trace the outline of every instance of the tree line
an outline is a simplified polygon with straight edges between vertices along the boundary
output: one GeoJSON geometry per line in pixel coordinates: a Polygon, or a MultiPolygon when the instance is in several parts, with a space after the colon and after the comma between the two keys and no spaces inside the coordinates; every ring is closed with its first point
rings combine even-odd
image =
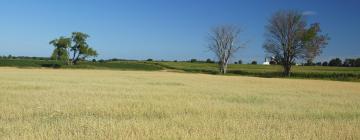
{"type": "Polygon", "coordinates": [[[346,67],[360,67],[360,58],[348,58],[343,60],[345,61],[343,61],[339,58],[333,58],[335,59],[331,59],[328,63],[327,61],[315,63],[310,64],[310,65],[325,66],[329,66],[346,67]]]}

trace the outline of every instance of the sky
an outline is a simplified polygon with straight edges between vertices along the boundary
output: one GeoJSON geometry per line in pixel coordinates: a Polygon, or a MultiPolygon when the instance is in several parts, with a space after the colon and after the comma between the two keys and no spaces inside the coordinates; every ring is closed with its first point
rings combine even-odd
{"type": "Polygon", "coordinates": [[[241,28],[240,40],[247,43],[245,48],[240,49],[238,53],[234,56],[233,61],[240,60],[247,62],[254,60],[262,62],[266,55],[262,46],[265,39],[265,25],[272,14],[279,10],[297,10],[304,13],[309,23],[319,22],[323,32],[328,34],[331,39],[321,55],[317,59],[317,61],[326,61],[333,57],[346,58],[360,57],[359,35],[360,31],[360,1],[356,0],[0,0],[0,55],[27,56],[36,56],[49,57],[54,47],[49,45],[49,41],[61,36],[70,36],[72,32],[77,31],[86,33],[90,35],[88,42],[100,54],[97,59],[121,58],[142,60],[150,58],[158,60],[188,60],[192,58],[199,59],[215,59],[214,55],[207,49],[208,43],[207,37],[211,28],[221,25],[234,25],[241,28]]]}

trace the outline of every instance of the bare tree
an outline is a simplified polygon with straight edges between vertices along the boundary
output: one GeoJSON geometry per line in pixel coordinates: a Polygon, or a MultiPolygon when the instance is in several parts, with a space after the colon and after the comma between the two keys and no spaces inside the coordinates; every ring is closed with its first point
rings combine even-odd
{"type": "Polygon", "coordinates": [[[215,28],[211,30],[209,37],[209,44],[208,48],[215,54],[218,59],[218,63],[220,72],[222,74],[226,74],[227,70],[227,66],[231,57],[241,48],[241,45],[239,41],[239,35],[241,31],[238,27],[229,25],[223,25],[221,26],[215,27],[215,28]]]}
{"type": "Polygon", "coordinates": [[[295,11],[279,11],[272,16],[269,21],[268,25],[266,26],[267,32],[267,38],[263,46],[266,51],[267,52],[272,54],[276,57],[280,59],[280,64],[282,64],[284,69],[284,76],[290,76],[291,68],[297,58],[305,58],[311,55],[314,59],[316,55],[320,54],[322,48],[325,46],[328,39],[327,36],[317,34],[321,31],[320,30],[319,24],[313,24],[310,28],[306,28],[306,21],[302,13],[295,11]]]}

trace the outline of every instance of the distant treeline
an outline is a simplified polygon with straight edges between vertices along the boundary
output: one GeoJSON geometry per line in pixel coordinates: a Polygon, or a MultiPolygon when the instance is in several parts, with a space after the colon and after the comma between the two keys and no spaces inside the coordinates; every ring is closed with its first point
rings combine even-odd
{"type": "MultiPolygon", "coordinates": [[[[313,63],[305,63],[301,65],[308,66],[329,66],[346,67],[360,67],[360,58],[347,58],[343,60],[339,58],[335,58],[328,61],[313,63]]],[[[187,61],[179,61],[179,62],[183,62],[200,63],[215,63],[217,62],[210,59],[202,60],[193,59],[191,59],[187,61]]],[[[243,61],[241,60],[237,60],[239,61],[234,62],[234,64],[243,64],[243,61]]],[[[254,64],[254,65],[258,64],[257,61],[251,61],[251,62],[247,64],[254,64]]],[[[153,59],[149,59],[146,61],[153,61],[153,59]]],[[[277,65],[281,65],[281,63],[276,63],[277,65]]],[[[174,60],[174,62],[178,62],[177,60],[174,60]]],[[[295,65],[294,63],[293,65],[295,65]]]]}
{"type": "Polygon", "coordinates": [[[51,60],[51,58],[49,57],[38,57],[24,56],[15,56],[9,55],[7,56],[0,56],[0,59],[13,59],[28,60],[51,60]]]}
{"type": "MultiPolygon", "coordinates": [[[[343,60],[339,58],[335,58],[328,61],[313,63],[305,63],[301,65],[308,66],[328,66],[347,67],[360,67],[360,58],[347,58],[343,60]]],[[[116,58],[113,58],[109,59],[103,59],[95,60],[97,59],[88,60],[84,60],[82,61],[95,62],[101,62],[122,61],[153,61],[172,62],[181,62],[200,63],[216,63],[216,61],[209,59],[204,60],[192,59],[187,60],[183,61],[173,60],[174,61],[162,60],[155,60],[150,58],[145,60],[138,60],[126,59],[116,58]]],[[[6,56],[0,56],[0,59],[9,59],[28,60],[53,60],[49,57],[41,57],[21,56],[15,56],[10,55],[6,56]]],[[[243,64],[242,60],[240,60],[235,62],[233,63],[235,64],[243,64]]],[[[252,63],[247,63],[250,64],[259,64],[255,61],[250,62],[252,63]]]]}
{"type": "Polygon", "coordinates": [[[348,58],[343,60],[339,58],[335,58],[328,61],[313,63],[307,63],[303,65],[312,66],[329,66],[346,67],[360,67],[360,58],[348,58]]]}

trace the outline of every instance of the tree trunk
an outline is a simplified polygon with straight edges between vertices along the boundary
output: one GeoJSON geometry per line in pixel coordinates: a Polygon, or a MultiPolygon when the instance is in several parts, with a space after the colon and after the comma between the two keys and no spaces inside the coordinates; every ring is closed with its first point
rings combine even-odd
{"type": "Polygon", "coordinates": [[[59,48],[57,51],[57,55],[56,59],[57,61],[61,60],[61,52],[59,48]]]}
{"type": "Polygon", "coordinates": [[[73,61],[73,65],[76,65],[77,64],[77,60],[75,58],[73,61]]]}
{"type": "Polygon", "coordinates": [[[291,64],[285,64],[284,67],[284,73],[283,71],[284,76],[289,77],[291,76],[291,64]]]}
{"type": "Polygon", "coordinates": [[[223,68],[221,63],[219,63],[218,66],[219,66],[219,70],[220,74],[223,74],[223,68]]]}
{"type": "Polygon", "coordinates": [[[71,54],[69,49],[67,49],[67,59],[66,57],[67,61],[66,59],[66,65],[71,65],[70,59],[71,55],[70,57],[71,54]]]}
{"type": "Polygon", "coordinates": [[[223,74],[226,74],[227,72],[227,64],[224,64],[223,67],[223,74]]]}
{"type": "Polygon", "coordinates": [[[74,64],[78,64],[77,63],[79,60],[80,55],[79,53],[75,59],[74,64]]]}
{"type": "Polygon", "coordinates": [[[220,74],[226,74],[227,70],[227,64],[223,63],[220,63],[219,66],[220,74]]]}
{"type": "Polygon", "coordinates": [[[74,49],[73,59],[72,57],[72,62],[74,65],[78,63],[77,62],[79,56],[80,55],[76,56],[77,55],[77,51],[75,50],[74,49]]]}
{"type": "Polygon", "coordinates": [[[74,64],[75,59],[77,51],[76,50],[72,50],[74,51],[73,54],[72,60],[72,64],[74,64]]]}

